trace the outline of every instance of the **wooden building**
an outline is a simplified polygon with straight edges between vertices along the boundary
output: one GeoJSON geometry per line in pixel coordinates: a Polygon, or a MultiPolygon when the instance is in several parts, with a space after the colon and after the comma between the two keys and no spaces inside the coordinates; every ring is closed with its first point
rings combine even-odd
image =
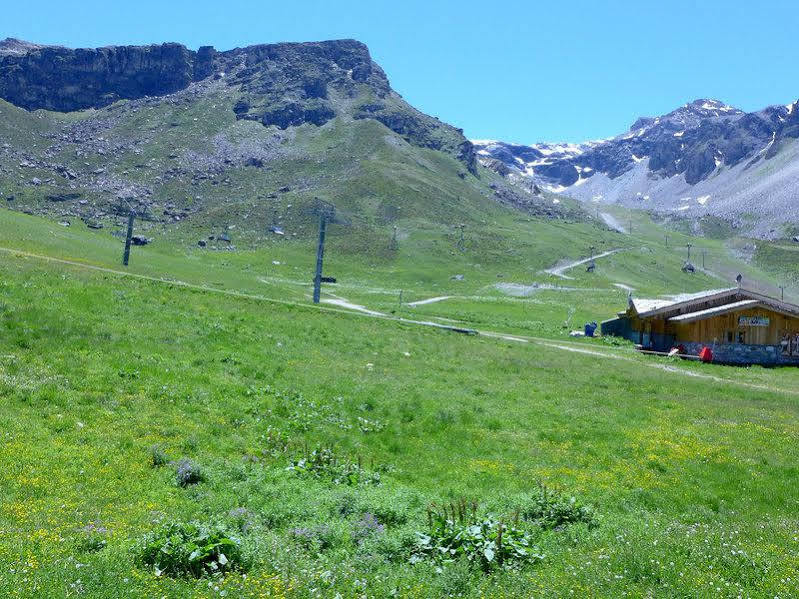
{"type": "Polygon", "coordinates": [[[698,355],[703,347],[710,347],[716,362],[738,364],[799,364],[799,306],[737,287],[729,289],[716,290],[666,299],[637,299],[629,296],[627,310],[619,313],[617,318],[603,322],[601,328],[602,334],[619,336],[629,339],[645,350],[667,351],[678,346],[682,353],[698,355]]]}

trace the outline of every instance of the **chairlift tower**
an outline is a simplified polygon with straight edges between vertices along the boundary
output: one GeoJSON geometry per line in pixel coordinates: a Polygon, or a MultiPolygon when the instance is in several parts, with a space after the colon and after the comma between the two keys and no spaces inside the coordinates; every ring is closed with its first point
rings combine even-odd
{"type": "Polygon", "coordinates": [[[314,279],[313,303],[318,304],[320,300],[323,266],[324,251],[327,222],[333,222],[335,215],[335,206],[326,202],[321,202],[319,209],[319,234],[317,252],[316,268],[314,279]]]}
{"type": "Polygon", "coordinates": [[[129,212],[128,219],[127,227],[126,238],[123,256],[123,265],[127,267],[129,263],[130,251],[134,226],[134,220],[136,215],[134,210],[131,208],[129,212]]]}

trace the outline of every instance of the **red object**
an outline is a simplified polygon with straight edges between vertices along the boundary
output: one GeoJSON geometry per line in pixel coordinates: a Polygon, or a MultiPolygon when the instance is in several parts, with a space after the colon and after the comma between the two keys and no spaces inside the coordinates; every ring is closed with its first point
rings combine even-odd
{"type": "Polygon", "coordinates": [[[702,362],[709,363],[713,361],[713,355],[712,350],[706,346],[702,348],[699,354],[699,357],[702,362]]]}

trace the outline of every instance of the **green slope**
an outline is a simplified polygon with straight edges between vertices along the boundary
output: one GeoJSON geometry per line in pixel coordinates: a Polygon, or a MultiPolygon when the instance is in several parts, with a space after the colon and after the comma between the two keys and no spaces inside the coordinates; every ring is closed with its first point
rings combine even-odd
{"type": "MultiPolygon", "coordinates": [[[[790,596],[796,593],[795,443],[798,422],[795,370],[736,369],[668,363],[620,349],[552,342],[525,344],[500,339],[464,336],[430,328],[178,287],[4,252],[0,256],[0,456],[5,466],[0,474],[0,590],[15,597],[220,597],[376,596],[437,597],[452,594],[467,597],[576,596],[790,596]],[[575,524],[552,530],[523,523],[542,562],[489,572],[463,562],[409,564],[415,533],[427,530],[426,506],[464,498],[478,503],[479,512],[509,518],[541,481],[594,506],[598,527],[575,524]],[[140,540],[163,524],[194,520],[223,523],[249,556],[248,571],[209,579],[160,575],[135,559],[140,540]],[[321,446],[382,472],[380,486],[346,485],[285,470],[290,462],[321,446]],[[150,466],[154,445],[171,461],[189,457],[203,469],[205,481],[183,488],[176,484],[174,465],[150,466]]],[[[257,290],[255,270],[271,262],[270,249],[236,253],[182,253],[154,245],[136,251],[129,271],[257,290]]],[[[65,228],[38,218],[2,211],[2,245],[113,267],[122,247],[106,235],[65,228]]],[[[561,316],[546,296],[521,300],[458,300],[457,310],[480,304],[486,321],[525,331],[525,319],[544,322],[552,339],[562,339],[561,316]]],[[[613,299],[608,290],[563,292],[569,300],[609,307],[613,299]]],[[[287,277],[272,282],[271,292],[286,300],[304,295],[287,277]]],[[[391,272],[375,268],[369,281],[377,289],[391,279],[391,272]]],[[[291,245],[281,260],[301,257],[291,245]]],[[[632,282],[643,286],[648,272],[632,282]]],[[[540,240],[548,231],[537,224],[540,240]]]]}

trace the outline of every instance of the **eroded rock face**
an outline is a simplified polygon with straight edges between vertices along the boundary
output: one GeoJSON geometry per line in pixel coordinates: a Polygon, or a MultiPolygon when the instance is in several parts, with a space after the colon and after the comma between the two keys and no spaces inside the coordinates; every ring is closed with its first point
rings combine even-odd
{"type": "Polygon", "coordinates": [[[121,99],[134,99],[149,95],[164,95],[185,88],[193,79],[196,54],[177,44],[164,44],[156,46],[125,46],[94,49],[70,49],[58,47],[35,47],[24,53],[0,55],[0,97],[15,105],[29,110],[44,109],[65,112],[105,106],[121,99]]]}

